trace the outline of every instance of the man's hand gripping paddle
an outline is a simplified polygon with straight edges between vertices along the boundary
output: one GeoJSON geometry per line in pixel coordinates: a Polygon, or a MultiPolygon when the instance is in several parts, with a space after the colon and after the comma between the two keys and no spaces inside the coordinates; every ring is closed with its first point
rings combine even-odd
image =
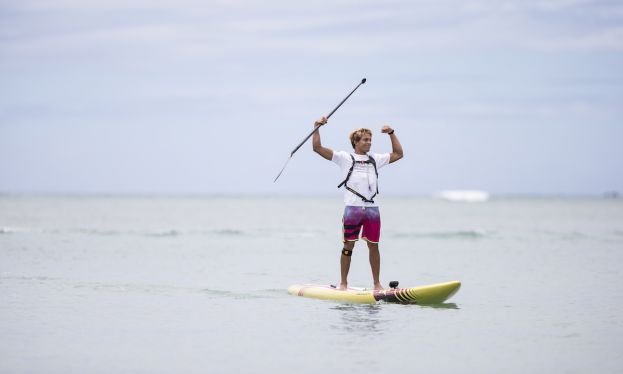
{"type": "MultiPolygon", "coordinates": [[[[298,150],[322,125],[316,125],[312,132],[304,138],[304,140],[293,149],[286,162],[281,170],[274,180],[275,183],[285,169],[288,163],[292,157],[298,150]]],[[[363,78],[361,82],[337,105],[326,117],[328,120],[333,114],[362,84],[366,83],[366,78],[363,78]]]]}

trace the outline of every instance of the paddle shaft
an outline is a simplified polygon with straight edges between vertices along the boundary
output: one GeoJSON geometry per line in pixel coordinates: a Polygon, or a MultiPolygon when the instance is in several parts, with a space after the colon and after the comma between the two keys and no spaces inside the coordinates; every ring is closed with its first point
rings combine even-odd
{"type": "MultiPolygon", "coordinates": [[[[305,142],[319,129],[321,125],[316,125],[313,130],[313,131],[308,134],[300,144],[297,145],[292,151],[286,162],[281,170],[274,180],[275,183],[285,169],[287,165],[292,157],[305,142]]],[[[341,106],[360,86],[366,82],[366,78],[363,78],[361,82],[337,105],[326,117],[327,119],[331,117],[341,106]]]]}
{"type": "MultiPolygon", "coordinates": [[[[353,93],[363,84],[365,83],[366,79],[365,78],[339,103],[325,118],[329,119],[353,93]]],[[[303,141],[294,148],[290,155],[291,158],[305,142],[322,126],[320,125],[316,125],[312,131],[305,137],[303,141]]]]}

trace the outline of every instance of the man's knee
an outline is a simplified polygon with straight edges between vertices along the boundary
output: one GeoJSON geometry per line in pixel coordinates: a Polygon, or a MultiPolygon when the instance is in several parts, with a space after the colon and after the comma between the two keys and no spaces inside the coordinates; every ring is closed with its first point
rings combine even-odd
{"type": "Polygon", "coordinates": [[[342,254],[343,255],[348,257],[352,256],[352,254],[355,243],[354,241],[349,241],[345,242],[343,247],[342,254]]]}

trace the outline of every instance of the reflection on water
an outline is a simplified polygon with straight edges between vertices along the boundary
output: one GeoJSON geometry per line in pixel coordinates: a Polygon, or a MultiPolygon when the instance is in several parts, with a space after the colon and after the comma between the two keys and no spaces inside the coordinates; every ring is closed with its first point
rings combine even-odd
{"type": "Polygon", "coordinates": [[[340,304],[330,309],[340,312],[341,323],[337,325],[331,326],[336,329],[351,333],[366,335],[378,334],[383,332],[382,328],[382,324],[388,321],[380,319],[381,306],[376,304],[371,305],[367,304],[340,304]]]}
{"type": "Polygon", "coordinates": [[[423,307],[438,309],[460,309],[458,305],[455,303],[440,303],[436,304],[422,305],[420,306],[423,307]]]}
{"type": "MultiPolygon", "coordinates": [[[[378,304],[341,304],[330,308],[340,313],[340,323],[336,325],[332,325],[333,328],[346,332],[359,334],[363,336],[384,333],[383,326],[388,326],[389,320],[380,318],[383,307],[388,307],[387,303],[380,303],[378,304]]],[[[437,303],[439,304],[419,305],[404,305],[405,307],[416,308],[451,309],[457,310],[461,308],[455,303],[437,303]]]]}

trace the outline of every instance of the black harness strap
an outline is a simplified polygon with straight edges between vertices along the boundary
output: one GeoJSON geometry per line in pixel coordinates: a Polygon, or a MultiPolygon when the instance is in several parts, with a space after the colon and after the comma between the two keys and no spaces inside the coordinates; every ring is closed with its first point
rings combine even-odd
{"type": "Polygon", "coordinates": [[[378,172],[374,158],[368,155],[368,160],[364,161],[359,161],[359,162],[368,164],[369,163],[373,165],[375,172],[376,178],[376,192],[369,199],[365,197],[361,194],[348,186],[347,183],[351,176],[356,162],[357,162],[352,154],[350,154],[353,163],[352,164],[344,181],[337,186],[337,188],[341,188],[344,185],[346,189],[360,198],[365,202],[374,203],[373,198],[379,193],[378,188],[378,172]]]}
{"type": "Polygon", "coordinates": [[[378,194],[376,193],[368,199],[364,196],[359,193],[353,189],[347,186],[345,188],[349,191],[354,194],[360,198],[365,202],[371,203],[375,203],[374,202],[373,198],[378,194]]]}

